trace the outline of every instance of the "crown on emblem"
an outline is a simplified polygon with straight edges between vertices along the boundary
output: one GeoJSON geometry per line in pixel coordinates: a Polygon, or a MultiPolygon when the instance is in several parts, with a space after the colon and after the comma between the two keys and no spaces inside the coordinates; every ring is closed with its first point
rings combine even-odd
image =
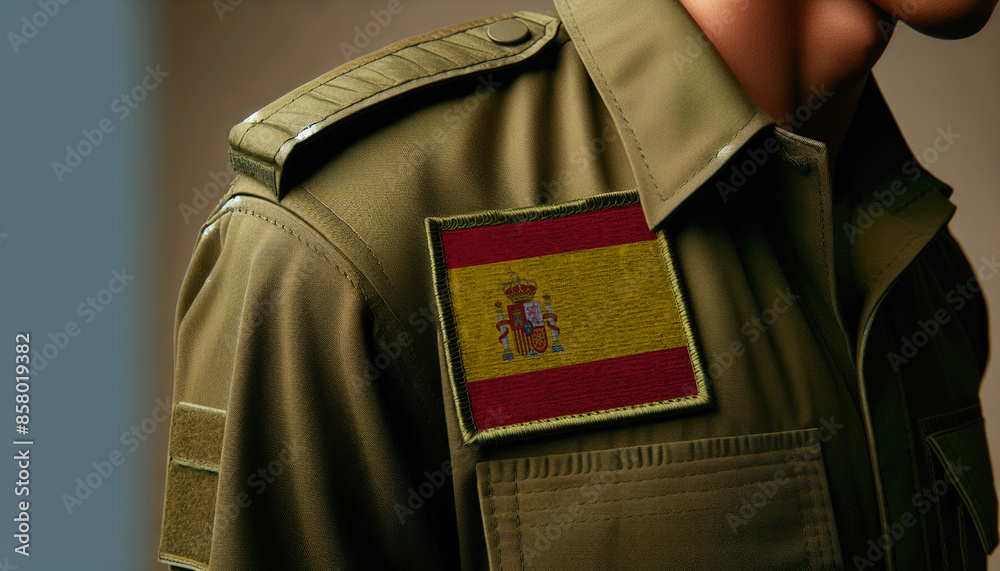
{"type": "Polygon", "coordinates": [[[513,302],[527,301],[532,299],[537,289],[537,283],[533,280],[523,279],[518,276],[513,281],[504,284],[504,291],[507,297],[513,302]]]}

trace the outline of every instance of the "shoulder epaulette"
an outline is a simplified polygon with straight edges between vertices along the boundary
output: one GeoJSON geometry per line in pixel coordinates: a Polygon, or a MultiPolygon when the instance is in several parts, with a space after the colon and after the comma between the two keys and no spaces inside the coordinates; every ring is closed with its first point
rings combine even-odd
{"type": "MultiPolygon", "coordinates": [[[[553,17],[527,12],[518,13],[479,20],[446,28],[399,42],[343,65],[285,95],[252,115],[231,130],[229,156],[234,170],[253,177],[270,188],[278,198],[296,181],[289,175],[294,157],[307,155],[301,151],[321,140],[320,134],[333,124],[370,107],[430,84],[507,66],[523,61],[538,52],[555,37],[559,27],[559,20],[553,17]],[[498,38],[494,25],[505,20],[517,20],[528,29],[520,38],[498,38]]],[[[503,31],[509,33],[510,24],[506,24],[503,31]]],[[[523,27],[515,24],[514,28],[523,32],[523,27]]]]}

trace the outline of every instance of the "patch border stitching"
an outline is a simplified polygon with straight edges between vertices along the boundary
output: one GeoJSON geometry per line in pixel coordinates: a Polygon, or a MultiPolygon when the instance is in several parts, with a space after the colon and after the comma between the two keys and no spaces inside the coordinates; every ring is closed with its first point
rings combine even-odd
{"type": "Polygon", "coordinates": [[[698,410],[710,407],[713,403],[701,357],[701,352],[689,315],[688,300],[679,277],[669,240],[662,229],[656,232],[662,258],[666,267],[686,339],[697,389],[697,394],[677,398],[532,421],[480,430],[475,425],[468,393],[449,292],[449,286],[440,232],[468,228],[540,221],[618,206],[639,204],[639,195],[635,189],[607,193],[553,205],[487,211],[448,217],[430,217],[425,220],[435,296],[438,308],[447,369],[463,444],[486,444],[577,428],[600,426],[626,420],[698,410]]]}

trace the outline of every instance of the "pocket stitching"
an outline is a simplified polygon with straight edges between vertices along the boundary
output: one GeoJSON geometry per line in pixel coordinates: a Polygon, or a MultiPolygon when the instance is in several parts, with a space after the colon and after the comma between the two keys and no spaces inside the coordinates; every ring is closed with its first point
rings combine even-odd
{"type": "Polygon", "coordinates": [[[832,545],[832,537],[824,537],[824,530],[823,523],[826,519],[821,517],[821,507],[823,490],[819,485],[820,478],[819,469],[823,461],[822,457],[810,463],[808,478],[808,494],[811,512],[809,523],[804,520],[803,525],[808,525],[813,528],[814,546],[810,553],[810,565],[812,569],[812,556],[815,554],[819,556],[819,569],[830,569],[835,567],[829,559],[832,550],[824,548],[824,544],[832,545]]]}
{"type": "MultiPolygon", "coordinates": [[[[943,521],[944,517],[943,509],[938,499],[934,504],[932,509],[938,533],[938,541],[940,546],[942,559],[946,562],[949,561],[948,550],[943,521]]],[[[931,484],[935,482],[937,478],[937,473],[934,468],[936,461],[936,454],[928,440],[928,435],[924,434],[924,444],[931,484]]],[[[929,550],[930,546],[928,546],[928,562],[933,563],[929,550]]]]}
{"type": "MultiPolygon", "coordinates": [[[[812,564],[812,554],[817,553],[820,559],[819,564],[821,569],[829,569],[834,567],[833,562],[828,560],[830,555],[829,550],[823,548],[824,540],[832,546],[832,537],[824,537],[825,525],[823,525],[825,518],[821,519],[820,506],[821,500],[816,496],[821,496],[823,491],[818,485],[820,477],[818,462],[811,462],[807,479],[808,485],[808,495],[812,512],[810,521],[814,523],[813,528],[816,543],[813,551],[810,551],[810,568],[812,564]]],[[[803,518],[803,527],[808,524],[803,518]]]]}
{"type": "MultiPolygon", "coordinates": [[[[787,455],[796,451],[808,451],[812,466],[790,472],[793,478],[808,478],[809,482],[802,485],[795,483],[795,495],[771,500],[780,503],[795,502],[802,517],[810,520],[801,519],[805,552],[798,555],[813,569],[837,568],[840,552],[831,550],[839,545],[836,540],[836,524],[830,512],[828,492],[824,486],[822,450],[814,438],[805,438],[816,433],[815,429],[753,436],[782,436],[781,440],[763,450],[748,451],[741,445],[742,450],[703,448],[700,441],[691,441],[699,447],[681,450],[675,455],[669,450],[652,450],[661,453],[646,457],[644,447],[638,447],[642,457],[623,456],[621,451],[629,449],[586,452],[530,458],[486,461],[481,473],[490,478],[488,484],[480,489],[482,495],[489,494],[489,516],[494,519],[493,529],[500,559],[500,544],[507,542],[508,560],[512,536],[506,542],[500,535],[500,529],[512,524],[518,525],[515,545],[521,547],[522,567],[525,563],[524,543],[526,530],[552,525],[544,519],[544,513],[555,508],[522,509],[523,493],[558,493],[586,487],[585,476],[591,474],[624,477],[642,476],[659,468],[705,460],[725,461],[734,457],[756,456],[760,462],[747,466],[706,471],[707,467],[696,465],[684,471],[698,471],[693,474],[645,477],[634,480],[618,481],[616,485],[651,483],[659,480],[707,477],[752,469],[759,471],[772,466],[787,466],[791,461],[787,455]],[[545,484],[555,481],[557,487],[524,490],[525,482],[545,484]],[[582,476],[581,481],[570,485],[557,482],[570,476],[582,476]],[[763,454],[773,454],[769,459],[759,458],[763,454]],[[809,493],[809,502],[803,497],[802,493],[809,493]],[[492,474],[497,473],[499,480],[493,481],[492,474]],[[513,506],[512,511],[502,506],[513,506]],[[540,515],[531,517],[528,512],[540,515]],[[502,514],[504,522],[498,520],[502,514]]],[[[699,508],[657,510],[652,512],[573,520],[579,523],[588,523],[619,520],[656,515],[676,515],[703,512],[724,513],[726,506],[699,508]]],[[[591,508],[599,505],[642,500],[664,494],[643,495],[613,500],[602,500],[585,504],[591,508]]],[[[675,491],[670,495],[717,491],[719,487],[675,491]]],[[[753,482],[720,488],[726,490],[752,486],[753,482]]],[[[594,532],[598,534],[600,527],[593,526],[594,532]]]]}
{"type": "MultiPolygon", "coordinates": [[[[970,485],[973,489],[993,488],[992,483],[982,480],[983,476],[979,473],[966,475],[962,477],[954,477],[949,463],[952,457],[957,455],[955,450],[945,442],[940,443],[930,437],[941,435],[951,434],[975,425],[979,425],[981,430],[985,431],[985,422],[983,417],[978,417],[952,427],[942,429],[925,436],[925,445],[931,450],[931,464],[939,464],[945,477],[958,496],[956,505],[967,507],[976,533],[976,538],[982,541],[986,530],[982,529],[978,518],[982,514],[976,509],[970,489],[970,485]]],[[[957,461],[961,465],[961,456],[957,461]]]]}
{"type": "Polygon", "coordinates": [[[497,556],[499,571],[502,571],[503,560],[502,557],[502,543],[500,535],[499,520],[496,514],[495,499],[495,495],[493,486],[492,469],[489,464],[486,467],[488,482],[489,480],[490,506],[490,516],[493,520],[494,524],[494,532],[496,537],[497,551],[497,556]]]}
{"type": "MultiPolygon", "coordinates": [[[[624,466],[618,470],[639,470],[658,467],[668,464],[679,464],[709,460],[723,460],[728,458],[753,456],[778,452],[788,453],[801,450],[814,453],[822,451],[819,445],[815,440],[817,429],[804,429],[781,433],[770,433],[752,436],[775,437],[786,433],[793,442],[759,442],[755,441],[743,443],[741,445],[758,447],[762,446],[767,449],[753,451],[731,450],[702,457],[680,459],[666,458],[667,454],[660,455],[655,463],[636,467],[625,467],[626,459],[621,456],[622,450],[618,450],[618,459],[624,466]]],[[[561,473],[530,476],[526,474],[520,480],[548,479],[571,475],[578,475],[599,472],[609,472],[617,470],[604,470],[590,465],[584,470],[561,473]]],[[[598,450],[555,455],[551,457],[574,457],[581,461],[585,457],[606,452],[598,450]]],[[[659,448],[673,443],[662,443],[664,444],[629,447],[630,448],[659,448]]],[[[731,439],[736,437],[720,437],[705,440],[731,439]]],[[[528,460],[529,467],[532,458],[521,459],[528,460]]]]}
{"type": "MultiPolygon", "coordinates": [[[[768,463],[755,465],[747,467],[733,468],[696,474],[685,475],[661,476],[628,481],[629,482],[614,482],[617,485],[646,482],[665,479],[679,479],[718,474],[729,472],[745,470],[749,468],[764,467],[778,465],[784,465],[788,463],[784,461],[777,461],[768,463]]],[[[522,495],[527,494],[546,493],[570,490],[580,487],[579,485],[571,485],[561,488],[548,488],[544,489],[520,491],[522,495]]],[[[623,472],[630,469],[623,469],[621,470],[611,470],[588,472],[591,473],[606,473],[623,472]]],[[[511,494],[505,494],[501,493],[497,495],[504,496],[511,494]]],[[[552,478],[564,477],[562,476],[553,476],[552,478]]],[[[491,482],[491,494],[493,494],[492,487],[491,482]]],[[[578,475],[576,474],[566,474],[569,475],[578,475]]],[[[632,470],[641,470],[642,468],[632,470]]]]}
{"type": "MultiPolygon", "coordinates": [[[[812,560],[813,550],[810,544],[810,535],[807,529],[806,517],[802,517],[802,523],[803,541],[805,545],[805,553],[807,561],[807,568],[812,570],[812,560]]],[[[805,515],[806,511],[802,496],[801,491],[797,491],[796,498],[799,508],[800,513],[805,515]]],[[[812,509],[811,518],[815,520],[815,507],[812,501],[810,502],[812,509]]],[[[805,476],[806,480],[811,479],[811,475],[807,473],[805,476]]],[[[811,500],[811,483],[809,486],[810,493],[809,494],[811,500]]]]}
{"type": "Polygon", "coordinates": [[[522,535],[522,528],[520,520],[520,513],[518,499],[518,490],[517,483],[518,479],[517,474],[517,463],[514,463],[513,468],[513,476],[512,480],[513,486],[513,498],[514,506],[515,524],[517,527],[517,546],[520,559],[520,567],[522,570],[525,568],[524,553],[522,535]]]}
{"type": "MultiPolygon", "coordinates": [[[[712,492],[756,485],[759,481],[755,481],[729,486],[716,487],[701,489],[670,492],[671,497],[684,494],[704,492],[712,492]]],[[[628,498],[600,500],[585,503],[585,505],[590,506],[606,503],[618,503],[628,501],[633,501],[658,497],[664,497],[664,494],[661,492],[628,498]]],[[[662,479],[676,479],[678,478],[668,477],[653,478],[629,482],[619,482],[615,484],[639,483],[662,479]]],[[[543,508],[525,509],[521,509],[522,512],[532,512],[543,511],[550,508],[541,507],[543,508]]],[[[574,488],[567,488],[564,490],[571,490],[574,488]]],[[[521,492],[522,494],[529,492],[521,492]]]]}
{"type": "MultiPolygon", "coordinates": [[[[637,517],[641,517],[661,515],[667,515],[677,513],[692,513],[702,511],[722,511],[726,508],[720,507],[713,507],[711,508],[696,508],[681,510],[666,510],[668,511],[658,510],[653,512],[649,512],[592,519],[575,519],[572,523],[585,523],[626,519],[637,517]]],[[[559,525],[559,523],[540,523],[536,524],[529,524],[524,527],[528,528],[543,527],[553,525],[559,525]]],[[[787,499],[780,501],[791,501],[787,499]]]]}

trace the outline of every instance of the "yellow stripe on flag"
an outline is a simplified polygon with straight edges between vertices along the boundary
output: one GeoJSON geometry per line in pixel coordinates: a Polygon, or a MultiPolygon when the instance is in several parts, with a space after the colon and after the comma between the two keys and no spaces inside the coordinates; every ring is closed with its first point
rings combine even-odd
{"type": "MultiPolygon", "coordinates": [[[[454,317],[465,375],[468,382],[684,346],[686,340],[667,271],[657,239],[620,245],[447,270],[454,317]],[[517,277],[538,283],[533,301],[540,301],[545,311],[544,295],[549,295],[553,313],[557,316],[558,337],[564,351],[554,353],[551,332],[547,326],[548,347],[542,355],[534,357],[520,356],[515,349],[513,359],[504,361],[495,302],[500,301],[504,320],[508,318],[507,306],[513,303],[504,293],[504,285],[517,277]]],[[[512,331],[508,337],[513,351],[515,338],[512,331]]]]}

